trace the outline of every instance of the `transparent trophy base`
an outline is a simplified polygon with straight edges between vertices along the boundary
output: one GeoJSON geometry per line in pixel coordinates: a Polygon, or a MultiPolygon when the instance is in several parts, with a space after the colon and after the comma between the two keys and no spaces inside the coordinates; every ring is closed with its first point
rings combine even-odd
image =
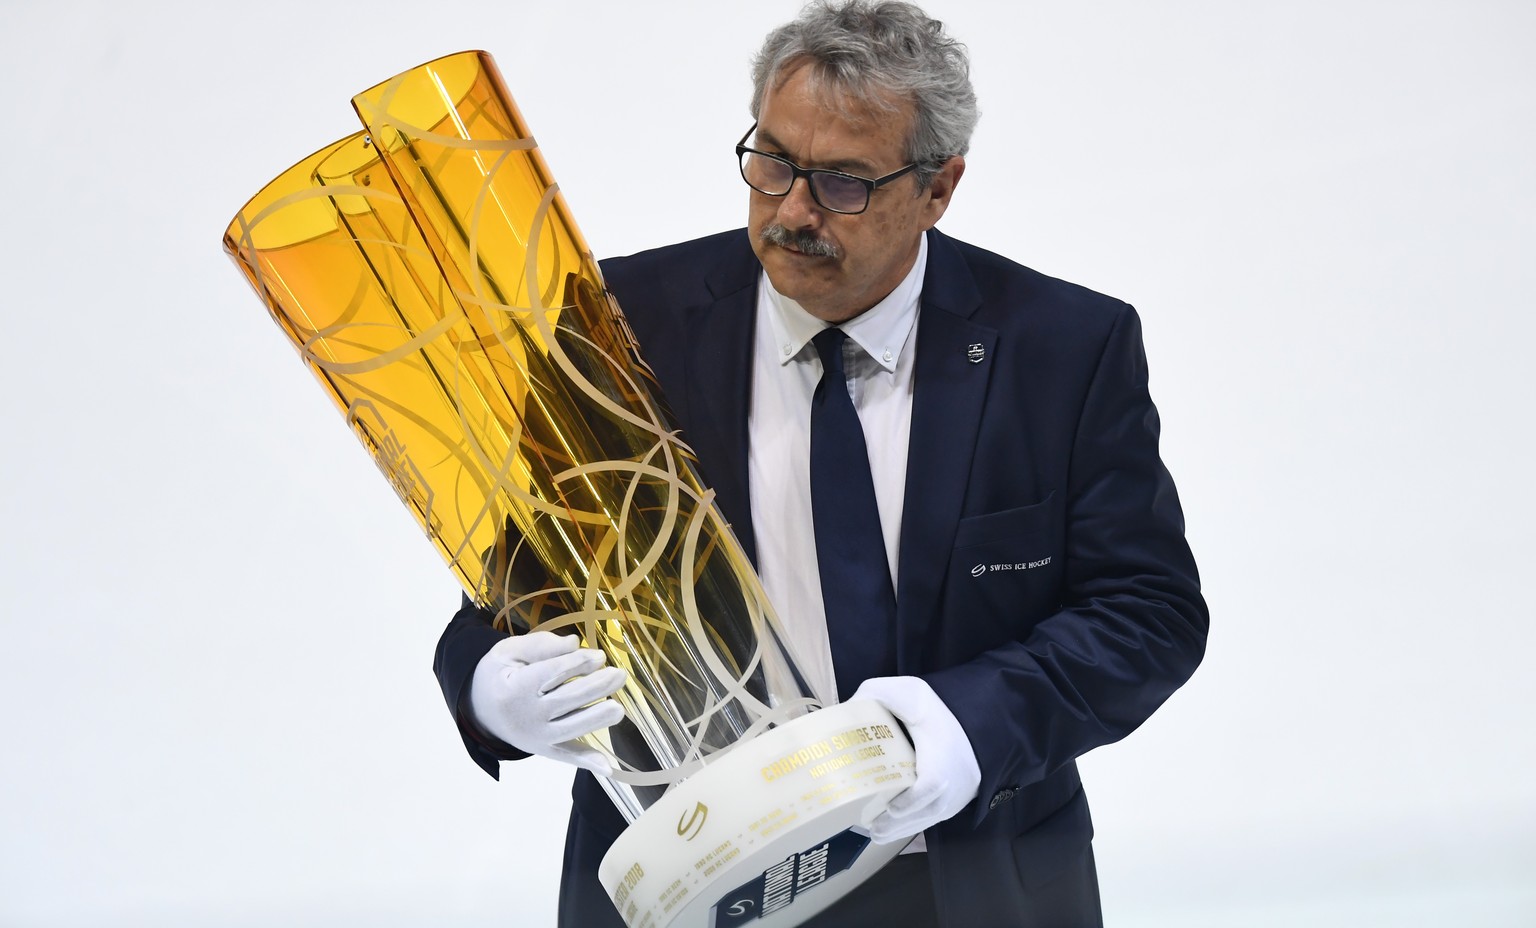
{"type": "Polygon", "coordinates": [[[661,797],[619,837],[599,866],[599,879],[629,928],[793,928],[837,901],[899,854],[902,844],[873,844],[864,829],[895,795],[915,781],[914,749],[890,714],[876,703],[861,700],[817,710],[740,744],[661,797]]]}

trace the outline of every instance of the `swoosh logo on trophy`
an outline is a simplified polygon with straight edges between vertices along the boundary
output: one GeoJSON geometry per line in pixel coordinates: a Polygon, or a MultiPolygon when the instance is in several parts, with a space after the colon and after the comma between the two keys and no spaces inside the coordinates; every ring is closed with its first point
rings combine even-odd
{"type": "Polygon", "coordinates": [[[693,840],[701,830],[708,816],[708,808],[703,802],[698,802],[692,812],[680,817],[677,829],[677,834],[689,841],[693,840]]]}

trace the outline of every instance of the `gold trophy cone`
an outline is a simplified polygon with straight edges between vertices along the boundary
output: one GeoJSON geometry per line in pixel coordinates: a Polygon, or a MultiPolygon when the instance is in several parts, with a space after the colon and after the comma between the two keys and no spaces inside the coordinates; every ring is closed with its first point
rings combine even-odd
{"type": "Polygon", "coordinates": [[[815,914],[888,861],[897,848],[870,844],[859,828],[913,779],[912,748],[886,711],[867,701],[820,709],[795,664],[751,565],[715,505],[622,316],[490,56],[470,50],[415,67],[352,98],[364,129],[310,155],[272,181],[241,210],[225,232],[224,245],[469,595],[513,635],[537,629],[577,634],[629,674],[619,699],[627,718],[583,740],[609,757],[615,772],[599,779],[631,825],[604,860],[599,876],[630,928],[744,925],[787,928],[815,914]]]}

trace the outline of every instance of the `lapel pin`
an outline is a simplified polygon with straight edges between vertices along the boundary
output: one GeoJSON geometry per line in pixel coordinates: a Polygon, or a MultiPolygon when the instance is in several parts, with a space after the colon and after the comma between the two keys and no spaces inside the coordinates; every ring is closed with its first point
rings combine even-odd
{"type": "Polygon", "coordinates": [[[984,360],[985,354],[984,344],[976,343],[968,346],[966,355],[969,362],[973,364],[979,363],[984,360]]]}

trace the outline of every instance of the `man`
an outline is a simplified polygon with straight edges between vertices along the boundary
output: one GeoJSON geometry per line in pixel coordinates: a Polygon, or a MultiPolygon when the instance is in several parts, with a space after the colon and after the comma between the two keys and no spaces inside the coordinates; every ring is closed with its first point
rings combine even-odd
{"type": "MultiPolygon", "coordinates": [[[[1208,622],[1172,481],[1161,464],[1137,317],[1130,307],[944,236],[934,229],[961,181],[976,108],[963,49],[915,6],[859,1],[814,5],[768,37],[754,64],[753,126],[737,148],[750,194],[748,228],[605,263],[605,272],[726,515],[753,558],[811,680],[823,697],[878,699],[908,728],[917,749],[917,780],[871,827],[877,841],[917,839],[897,861],[810,925],[1099,925],[1091,826],[1074,758],[1135,729],[1197,666],[1208,622]]],[[[466,605],[445,630],[435,668],[473,756],[494,775],[497,761],[541,752],[601,772],[606,761],[572,739],[622,717],[611,699],[624,675],[570,640],[540,633],[504,638],[484,611],[466,605]]],[[[562,926],[622,925],[595,879],[596,864],[624,824],[588,770],[577,775],[561,893],[562,926]]]]}

